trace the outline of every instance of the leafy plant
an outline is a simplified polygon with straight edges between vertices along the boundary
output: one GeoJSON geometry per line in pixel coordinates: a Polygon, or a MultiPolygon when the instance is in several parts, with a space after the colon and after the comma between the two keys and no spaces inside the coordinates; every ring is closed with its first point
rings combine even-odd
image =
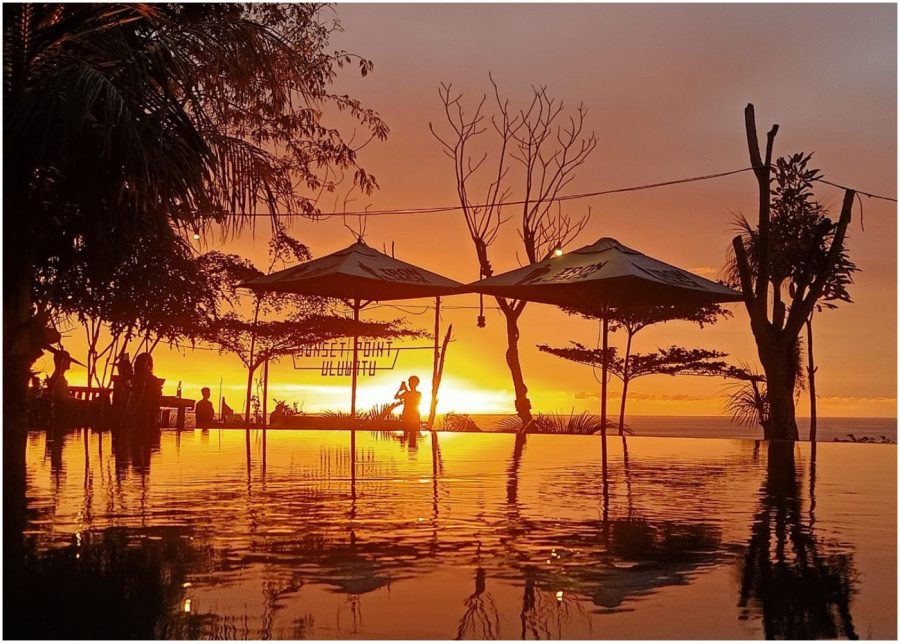
{"type": "Polygon", "coordinates": [[[464,414],[456,413],[451,411],[444,414],[441,420],[441,428],[446,431],[467,432],[480,432],[481,430],[471,418],[468,414],[464,414]]]}
{"type": "MultiPolygon", "coordinates": [[[[614,347],[608,349],[607,354],[608,372],[623,381],[622,401],[619,422],[620,433],[625,433],[625,403],[630,382],[638,378],[650,375],[662,375],[727,376],[729,365],[721,359],[728,355],[715,350],[699,349],[689,349],[677,346],[673,346],[666,348],[659,348],[656,352],[643,354],[634,353],[621,358],[614,347]]],[[[602,367],[604,350],[600,349],[592,349],[573,341],[570,346],[557,348],[539,344],[539,350],[565,359],[598,368],[602,367]]]]}
{"type": "Polygon", "coordinates": [[[873,444],[896,444],[896,441],[888,436],[882,435],[876,437],[872,436],[857,436],[851,433],[847,433],[845,438],[838,437],[834,438],[834,442],[870,443],[873,444]]]}

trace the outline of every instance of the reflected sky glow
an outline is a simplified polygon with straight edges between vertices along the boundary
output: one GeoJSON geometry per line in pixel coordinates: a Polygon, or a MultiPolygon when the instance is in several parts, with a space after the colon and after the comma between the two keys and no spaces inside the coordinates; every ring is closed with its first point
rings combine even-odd
{"type": "MultiPolygon", "coordinates": [[[[99,579],[112,592],[117,585],[116,562],[130,551],[126,577],[138,573],[166,602],[145,608],[153,635],[163,637],[478,638],[707,637],[763,638],[766,614],[776,634],[839,636],[849,632],[887,638],[895,636],[896,446],[820,444],[813,481],[808,444],[796,446],[794,475],[769,475],[767,448],[748,441],[636,438],[610,441],[610,469],[606,494],[600,473],[598,439],[578,436],[530,436],[523,446],[511,434],[441,434],[410,439],[400,434],[358,433],[355,469],[346,432],[250,432],[242,430],[163,432],[158,442],[134,443],[105,434],[31,435],[28,446],[31,548],[59,564],[71,558],[83,565],[103,564],[99,579]],[[794,595],[791,614],[809,614],[801,623],[772,609],[784,602],[766,579],[777,577],[794,595]],[[786,538],[784,566],[768,558],[780,533],[786,538]],[[813,578],[834,578],[826,590],[813,578]],[[852,620],[838,618],[845,607],[852,620]]],[[[50,586],[60,591],[68,577],[53,577],[50,586]]],[[[128,636],[146,636],[148,631],[128,630],[128,636]]]]}

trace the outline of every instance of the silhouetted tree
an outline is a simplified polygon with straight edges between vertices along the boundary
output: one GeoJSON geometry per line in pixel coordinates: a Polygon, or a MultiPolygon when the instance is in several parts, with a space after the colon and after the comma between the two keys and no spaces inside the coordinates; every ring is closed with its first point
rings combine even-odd
{"type": "Polygon", "coordinates": [[[745,125],[751,162],[758,186],[759,200],[759,216],[756,231],[754,259],[750,257],[751,249],[742,235],[735,237],[732,244],[736,269],[758,351],[759,358],[765,372],[770,416],[767,438],[797,440],[798,436],[795,413],[794,392],[797,372],[795,356],[799,343],[799,335],[821,297],[844,250],[846,231],[851,219],[854,191],[846,189],[839,220],[836,224],[826,217],[814,221],[808,236],[780,216],[788,208],[784,198],[804,200],[804,192],[792,189],[789,194],[772,190],[773,148],[778,128],[777,124],[768,132],[764,158],[759,146],[753,106],[749,104],[745,110],[745,125]],[[786,275],[791,255],[784,252],[784,243],[797,244],[816,260],[803,262],[799,270],[786,275]],[[790,282],[793,288],[785,293],[790,282]]]}
{"type": "MultiPolygon", "coordinates": [[[[663,375],[726,376],[729,372],[727,363],[722,360],[727,354],[715,350],[691,349],[675,346],[667,348],[659,348],[656,352],[644,354],[634,353],[621,358],[614,347],[609,348],[607,359],[609,373],[619,378],[623,384],[623,388],[619,424],[620,435],[624,433],[625,404],[629,383],[635,379],[649,375],[663,375]]],[[[595,368],[602,366],[603,360],[603,350],[588,348],[578,342],[572,342],[572,347],[556,348],[545,345],[537,346],[542,351],[572,361],[589,365],[595,368]]]]}
{"type": "MultiPolygon", "coordinates": [[[[267,361],[274,361],[279,358],[297,353],[300,349],[328,340],[352,336],[355,329],[361,337],[374,338],[387,338],[416,335],[414,331],[402,328],[395,322],[356,322],[351,318],[330,314],[308,314],[295,311],[293,318],[282,320],[245,320],[232,313],[228,313],[217,320],[204,330],[205,340],[219,347],[221,351],[235,354],[248,369],[248,380],[252,386],[253,376],[257,368],[267,361]]],[[[249,422],[249,402],[245,411],[249,422]]]]}
{"type": "MultiPolygon", "coordinates": [[[[776,159],[772,203],[771,235],[774,252],[770,277],[773,288],[783,288],[791,298],[803,284],[807,274],[817,271],[828,256],[828,246],[833,240],[834,231],[827,219],[827,210],[814,198],[812,183],[822,177],[820,171],[809,167],[812,154],[798,153],[776,159]],[[818,234],[820,229],[826,229],[825,235],[818,234]]],[[[813,348],[813,317],[816,311],[836,308],[839,302],[852,303],[848,289],[858,268],[849,258],[848,250],[845,246],[840,249],[836,263],[829,273],[822,293],[806,320],[807,359],[806,368],[810,405],[810,440],[815,441],[817,425],[817,409],[815,379],[816,370],[813,348]]],[[[742,216],[737,221],[752,270],[757,271],[757,252],[758,230],[742,216]]],[[[735,288],[740,286],[740,274],[733,256],[725,271],[730,281],[735,288]]]]}
{"type": "MultiPolygon", "coordinates": [[[[619,427],[620,436],[624,433],[624,421],[628,382],[634,378],[629,377],[630,361],[634,336],[643,329],[656,324],[674,321],[683,321],[696,324],[701,328],[714,324],[720,319],[730,317],[732,313],[716,303],[702,306],[659,306],[613,309],[609,316],[611,332],[623,329],[626,333],[626,342],[622,368],[623,391],[620,408],[619,427]]],[[[589,319],[598,319],[597,315],[591,312],[574,309],[566,309],[571,314],[576,314],[589,319]]]]}
{"type": "MultiPolygon", "coordinates": [[[[439,92],[450,131],[440,135],[430,122],[429,127],[448,157],[453,160],[458,194],[469,233],[475,248],[481,278],[492,276],[494,271],[489,255],[489,249],[496,239],[501,227],[510,217],[503,217],[503,203],[511,193],[507,177],[512,160],[521,165],[522,201],[518,232],[527,262],[532,263],[543,260],[574,240],[586,225],[589,214],[574,218],[564,212],[554,198],[574,179],[577,169],[586,161],[597,145],[596,135],[584,133],[585,107],[580,104],[573,113],[567,113],[563,102],[551,97],[546,87],[534,87],[530,104],[518,110],[510,106],[508,99],[501,98],[497,84],[491,79],[497,113],[489,117],[483,112],[487,96],[483,96],[471,115],[465,111],[462,94],[453,92],[452,85],[442,83],[439,92]],[[475,197],[472,181],[488,159],[487,152],[476,160],[469,149],[489,127],[495,132],[497,151],[493,168],[483,170],[491,180],[483,197],[475,197]]],[[[518,322],[527,302],[496,297],[496,301],[506,320],[507,342],[506,360],[513,380],[516,410],[525,432],[533,416],[519,356],[519,335],[518,322]]],[[[483,310],[477,323],[484,325],[483,310]]]]}
{"type": "Polygon", "coordinates": [[[36,301],[55,311],[58,325],[81,324],[87,340],[87,386],[107,387],[117,360],[124,353],[152,352],[160,342],[194,341],[205,322],[217,316],[222,303],[233,295],[227,280],[219,273],[232,271],[233,267],[225,262],[240,262],[233,256],[211,253],[195,257],[186,243],[174,234],[166,241],[139,247],[111,273],[101,280],[93,278],[86,262],[81,262],[60,274],[39,271],[40,290],[36,290],[36,301]]]}
{"type": "Polygon", "coordinates": [[[347,53],[328,51],[330,36],[340,25],[321,16],[323,5],[175,4],[48,4],[14,4],[3,7],[4,95],[4,211],[15,215],[4,218],[4,418],[5,490],[17,497],[24,484],[24,437],[28,370],[41,353],[48,313],[37,308],[33,296],[38,271],[50,265],[64,272],[78,255],[100,279],[114,271],[137,248],[174,228],[190,234],[214,222],[237,226],[262,206],[273,215],[285,210],[315,215],[317,194],[333,188],[346,172],[364,192],[376,187],[375,178],[357,165],[355,145],[323,122],[328,107],[343,111],[373,137],[384,138],[388,129],[374,112],[330,88],[339,67],[356,62],[364,75],[373,69],[371,63],[347,53]]]}

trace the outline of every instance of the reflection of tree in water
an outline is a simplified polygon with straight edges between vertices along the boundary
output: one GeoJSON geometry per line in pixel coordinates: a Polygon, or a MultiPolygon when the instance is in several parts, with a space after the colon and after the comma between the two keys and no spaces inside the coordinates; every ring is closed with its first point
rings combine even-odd
{"type": "MultiPolygon", "coordinates": [[[[542,631],[539,624],[547,616],[535,613],[541,591],[554,600],[546,602],[555,608],[557,592],[561,591],[564,605],[569,603],[570,594],[589,598],[595,605],[609,609],[617,608],[626,600],[668,585],[684,584],[693,572],[719,562],[723,556],[720,529],[704,523],[680,522],[669,520],[652,520],[640,517],[629,502],[627,518],[608,518],[608,496],[595,486],[591,488],[600,505],[601,520],[566,521],[562,526],[557,520],[529,519],[521,515],[518,499],[519,470],[524,450],[524,440],[516,439],[507,474],[507,532],[503,540],[507,552],[506,560],[517,572],[515,579],[525,578],[522,616],[523,632],[529,630],[530,623],[536,622],[532,635],[542,631]],[[536,558],[545,558],[547,563],[535,565],[531,563],[536,558]]],[[[556,485],[553,490],[562,497],[577,489],[556,485]]],[[[635,464],[630,462],[625,481],[630,482],[630,470],[635,464]]],[[[576,487],[583,494],[587,485],[578,483],[576,487]]],[[[500,569],[500,575],[509,575],[509,569],[500,569]]],[[[552,611],[554,618],[560,616],[560,611],[552,611]]]]}
{"type": "Polygon", "coordinates": [[[132,530],[110,528],[97,532],[87,532],[67,546],[29,555],[17,577],[5,577],[7,590],[4,634],[6,638],[68,639],[76,638],[150,639],[164,635],[160,628],[167,614],[179,611],[184,593],[183,582],[187,569],[200,554],[192,548],[186,529],[162,528],[136,533],[132,530]]]}
{"type": "MultiPolygon", "coordinates": [[[[847,553],[823,553],[823,545],[812,529],[813,517],[804,525],[799,490],[798,473],[794,465],[793,444],[769,442],[767,475],[760,491],[760,506],[755,518],[742,567],[742,574],[739,606],[744,610],[743,618],[754,614],[761,615],[766,638],[808,639],[813,638],[858,638],[850,611],[850,603],[856,576],[851,555],[847,553]]],[[[810,492],[813,497],[814,479],[811,475],[810,492]]]]}
{"type": "Polygon", "coordinates": [[[486,591],[486,573],[480,562],[480,542],[476,556],[475,584],[473,593],[464,600],[465,609],[457,630],[456,640],[469,639],[493,640],[500,638],[500,631],[499,614],[494,600],[490,593],[486,591]]]}
{"type": "Polygon", "coordinates": [[[584,610],[578,598],[571,593],[567,594],[561,590],[541,589],[538,585],[541,574],[539,568],[527,566],[523,569],[524,579],[523,599],[520,614],[520,638],[525,641],[529,636],[534,640],[549,639],[554,636],[554,629],[556,638],[562,638],[561,624],[570,620],[573,611],[584,616],[584,610]]]}

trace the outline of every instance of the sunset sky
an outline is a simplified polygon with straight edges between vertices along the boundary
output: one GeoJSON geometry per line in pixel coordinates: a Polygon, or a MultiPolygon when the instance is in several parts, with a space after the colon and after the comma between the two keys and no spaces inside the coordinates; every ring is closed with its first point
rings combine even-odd
{"type": "MultiPolygon", "coordinates": [[[[392,130],[386,142],[374,142],[360,152],[362,164],[377,177],[382,189],[369,197],[355,195],[351,209],[385,209],[458,204],[452,166],[428,131],[429,121],[444,128],[438,83],[452,82],[473,106],[489,88],[488,71],[515,104],[525,100],[532,84],[547,85],[551,94],[573,107],[582,101],[589,110],[586,127],[596,132],[600,144],[565,192],[581,193],[738,169],[749,165],[743,126],[743,106],[754,102],[761,131],[779,122],[776,155],[808,150],[829,180],[879,194],[897,195],[896,7],[892,5],[368,5],[338,5],[335,10],[345,29],[333,44],[372,59],[376,70],[366,78],[345,69],[336,86],[380,113],[392,130]]],[[[851,230],[850,255],[862,270],[851,292],[855,302],[815,318],[820,416],[896,416],[896,204],[864,198],[864,231],[857,205],[851,230]]],[[[569,202],[564,206],[575,215],[592,209],[590,223],[570,250],[609,235],[626,245],[709,278],[716,278],[726,257],[736,212],[756,220],[755,181],[750,173],[716,180],[569,202]]],[[[535,344],[565,345],[569,340],[596,345],[598,324],[569,316],[549,306],[529,304],[520,322],[523,366],[535,411],[598,410],[597,383],[589,369],[536,351],[535,344]]],[[[447,356],[441,411],[513,413],[512,387],[504,359],[505,329],[500,311],[487,311],[487,329],[476,329],[476,310],[447,310],[443,324],[453,323],[455,340],[447,356]]],[[[479,277],[473,249],[460,212],[368,218],[365,241],[378,248],[395,243],[397,257],[467,283],[479,277]]],[[[165,378],[168,395],[181,379],[186,397],[198,397],[201,385],[218,390],[220,376],[230,405],[239,411],[246,375],[236,358],[205,350],[181,353],[160,347],[155,354],[157,375],[165,378]]],[[[647,377],[634,383],[629,406],[633,414],[713,415],[721,413],[724,381],[701,378],[647,377]]],[[[736,361],[758,364],[743,305],[732,305],[735,318],[702,330],[680,323],[661,325],[638,334],[635,349],[642,352],[673,344],[724,350],[736,361]]],[[[270,397],[302,403],[307,411],[349,407],[349,378],[323,378],[313,371],[294,371],[289,358],[272,367],[270,397]]],[[[431,369],[428,351],[402,354],[396,371],[361,380],[360,407],[391,399],[401,378],[420,374],[427,395],[431,369]]],[[[320,257],[355,240],[339,218],[318,222],[297,220],[290,229],[320,257]]],[[[201,247],[237,252],[263,264],[269,230],[265,225],[226,242],[210,236],[201,247]]],[[[506,225],[491,252],[497,272],[518,267],[522,253],[514,218],[506,225]]],[[[405,317],[413,327],[432,328],[431,310],[418,315],[426,301],[400,302],[407,312],[381,307],[367,317],[405,317]]],[[[74,328],[63,342],[76,358],[83,353],[83,332],[74,328]]],[[[840,206],[841,191],[822,185],[817,197],[835,210],[840,206]]],[[[467,295],[446,300],[447,306],[475,306],[478,297],[467,295]]],[[[80,384],[84,373],[75,367],[69,382],[80,384]]],[[[325,211],[340,207],[342,198],[321,204],[325,211]]],[[[521,184],[511,181],[513,196],[522,194],[521,184]]],[[[39,364],[49,370],[53,363],[47,355],[39,364]]],[[[798,413],[805,416],[808,404],[801,399],[798,413]]]]}

